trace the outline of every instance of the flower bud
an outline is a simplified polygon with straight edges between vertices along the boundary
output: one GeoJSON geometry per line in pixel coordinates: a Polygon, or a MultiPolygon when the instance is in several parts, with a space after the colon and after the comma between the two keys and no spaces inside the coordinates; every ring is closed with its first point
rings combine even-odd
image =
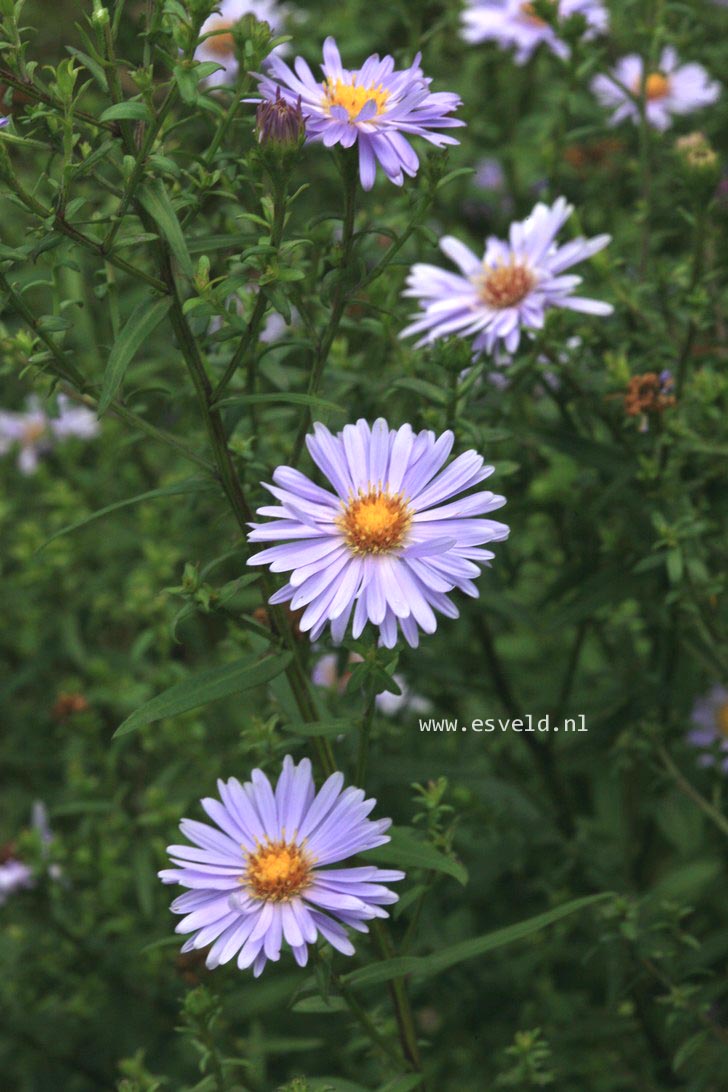
{"type": "Polygon", "coordinates": [[[256,133],[258,141],[261,145],[274,145],[287,150],[299,149],[305,136],[305,127],[300,96],[294,107],[283,98],[278,89],[275,101],[264,100],[258,104],[256,115],[256,133]]]}
{"type": "Polygon", "coordinates": [[[720,168],[718,156],[707,137],[701,132],[697,131],[676,139],[674,149],[680,163],[686,181],[693,186],[697,186],[702,191],[711,192],[718,182],[720,168]]]}

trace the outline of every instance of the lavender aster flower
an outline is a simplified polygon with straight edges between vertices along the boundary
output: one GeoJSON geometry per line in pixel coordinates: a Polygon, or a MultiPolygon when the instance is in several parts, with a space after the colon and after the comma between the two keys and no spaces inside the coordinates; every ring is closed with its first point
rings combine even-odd
{"type": "Polygon", "coordinates": [[[507,538],[508,526],[482,516],[504,505],[505,499],[488,491],[458,497],[494,472],[474,450],[467,451],[442,470],[453,446],[454,434],[448,430],[438,438],[429,430],[415,434],[408,423],[394,431],[381,417],[371,427],[363,418],[334,437],[324,425],[316,424],[306,443],[314,462],[329,480],[334,492],[320,487],[298,471],[286,466],[278,467],[268,488],[280,505],[258,509],[258,515],[273,517],[273,523],[251,525],[250,542],[285,541],[252,556],[247,564],[268,564],[273,572],[291,572],[289,582],[271,597],[271,603],[291,602],[291,609],[306,608],[298,625],[315,640],[330,622],[333,641],[341,642],[353,613],[352,636],[359,637],[368,621],[380,628],[380,642],[391,649],[396,644],[398,625],[411,647],[419,644],[419,629],[432,634],[437,626],[435,610],[455,619],[459,612],[447,595],[455,588],[477,598],[474,579],[480,575],[479,564],[488,564],[495,555],[481,545],[507,538]]]}
{"type": "Polygon", "coordinates": [[[22,862],[13,858],[9,859],[0,864],[0,906],[4,905],[8,898],[18,891],[33,887],[34,881],[32,870],[22,862]]]}
{"type": "Polygon", "coordinates": [[[212,946],[205,961],[211,969],[236,958],[239,969],[251,966],[258,977],[268,960],[279,961],[283,940],[289,945],[299,966],[306,966],[309,946],[320,935],[342,954],[353,955],[354,948],[343,926],[367,933],[369,919],[388,917],[383,907],[397,901],[398,896],[383,885],[404,878],[404,872],[370,866],[335,869],[325,867],[388,842],[389,819],[370,821],[367,817],[377,802],[355,787],[343,788],[343,774],[334,773],[316,794],[309,759],[304,759],[297,765],[287,755],[275,791],[261,769],[253,770],[250,783],[218,780],[220,799],[204,798],[201,805],[217,826],[183,818],[180,829],[194,845],[174,845],[167,848],[175,867],[158,873],[164,883],[177,883],[191,889],[171,903],[173,912],[185,915],[175,931],[191,935],[181,952],[212,946]]]}
{"type": "Polygon", "coordinates": [[[267,72],[258,86],[263,98],[272,101],[279,90],[291,105],[301,99],[308,141],[322,141],[327,148],[339,144],[346,149],[358,143],[360,180],[365,191],[373,188],[377,161],[393,184],[403,185],[404,175],[412,177],[418,172],[419,160],[406,137],[418,135],[438,147],[459,142],[454,138],[432,130],[462,126],[464,122],[447,116],[462,104],[457,94],[429,92],[431,80],[423,76],[418,53],[409,69],[396,70],[392,56],[371,55],[359,70],[344,69],[335,39],[328,37],[323,46],[323,82],[317,82],[304,58],[298,57],[294,64],[295,73],[280,57],[273,56],[266,62],[267,72]]]}
{"type": "Polygon", "coordinates": [[[30,475],[36,472],[41,457],[49,452],[56,443],[71,437],[90,439],[99,432],[99,423],[93,412],[84,407],[75,405],[62,393],[58,398],[59,415],[51,418],[36,398],[29,399],[27,413],[0,411],[0,455],[6,454],[14,445],[19,448],[17,464],[23,474],[30,475]]]}
{"type": "Polygon", "coordinates": [[[721,92],[721,84],[711,80],[706,70],[696,63],[681,65],[675,48],[667,47],[662,51],[658,71],[645,73],[643,60],[637,53],[620,58],[610,75],[599,75],[592,80],[591,89],[603,106],[614,110],[609,123],[616,125],[626,119],[639,123],[640,112],[637,104],[624,88],[637,97],[644,93],[646,118],[649,124],[662,132],[671,126],[673,115],[688,114],[716,102],[721,92]]]}
{"type": "Polygon", "coordinates": [[[411,268],[404,295],[419,299],[422,310],[400,336],[422,334],[418,346],[455,334],[473,338],[473,350],[492,353],[500,341],[511,354],[518,346],[522,330],[543,328],[546,311],[554,306],[597,315],[609,315],[613,309],[608,303],[571,295],[582,279],[577,275],[563,275],[565,270],[597,253],[609,243],[611,237],[605,234],[589,239],[579,237],[561,246],[556,244],[555,237],[574,209],[560,196],[551,207],[539,202],[525,221],[511,223],[508,243],[489,236],[483,259],[478,258],[470,249],[453,237],[444,237],[439,248],[461,269],[458,275],[428,264],[417,264],[411,268]]]}
{"type": "MultiPolygon", "coordinates": [[[[521,0],[468,0],[462,16],[463,24],[462,37],[471,44],[492,40],[504,49],[515,49],[515,62],[520,65],[527,63],[539,45],[544,44],[558,57],[565,59],[569,57],[570,50],[566,43],[559,38],[554,28],[536,14],[532,3],[521,0]]],[[[607,30],[609,21],[607,10],[601,0],[551,0],[557,10],[558,18],[563,21],[575,15],[581,15],[586,20],[587,28],[584,37],[590,39],[607,30]]]]}
{"type": "Polygon", "coordinates": [[[289,10],[274,0],[217,0],[216,7],[218,11],[210,15],[201,27],[200,36],[211,34],[197,47],[194,57],[199,62],[214,62],[223,66],[205,79],[205,86],[212,87],[234,84],[237,78],[239,67],[235,54],[235,46],[232,29],[245,15],[252,15],[261,22],[268,23],[274,35],[281,34],[289,10]]]}
{"type": "Polygon", "coordinates": [[[720,759],[720,766],[724,772],[728,772],[728,688],[717,684],[705,695],[696,701],[692,713],[692,722],[696,726],[687,736],[688,742],[704,752],[699,759],[699,764],[703,766],[713,766],[716,762],[715,753],[716,748],[727,757],[720,759]]]}

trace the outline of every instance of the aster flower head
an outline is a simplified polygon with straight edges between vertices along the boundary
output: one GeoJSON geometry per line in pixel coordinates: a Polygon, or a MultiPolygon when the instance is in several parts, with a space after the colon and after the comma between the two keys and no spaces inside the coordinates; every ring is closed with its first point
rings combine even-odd
{"type": "Polygon", "coordinates": [[[454,619],[459,612],[447,595],[456,588],[477,598],[475,580],[480,574],[479,565],[488,564],[495,555],[482,545],[507,538],[509,527],[484,516],[505,504],[505,499],[487,490],[461,496],[494,472],[474,450],[466,451],[442,470],[454,443],[453,433],[414,432],[408,423],[394,430],[381,417],[371,427],[363,418],[334,435],[320,423],[306,441],[311,457],[330,483],[332,489],[321,488],[297,470],[282,465],[273,473],[273,485],[264,485],[279,504],[258,509],[258,515],[272,517],[271,522],[252,525],[249,542],[283,542],[253,555],[247,564],[268,564],[273,572],[290,572],[288,583],[270,599],[272,603],[290,602],[292,610],[305,608],[299,624],[315,641],[329,623],[333,640],[340,644],[351,620],[353,637],[359,637],[368,622],[379,629],[381,644],[390,648],[396,644],[399,627],[410,646],[418,646],[420,629],[431,634],[437,628],[436,611],[454,619]]]}
{"type": "Polygon", "coordinates": [[[273,101],[278,91],[293,106],[300,97],[308,142],[321,141],[327,148],[338,144],[345,148],[358,145],[360,180],[365,191],[373,187],[378,162],[393,184],[402,185],[405,176],[414,177],[419,167],[418,157],[408,141],[410,136],[419,136],[438,147],[459,143],[454,138],[437,131],[464,125],[462,121],[448,116],[462,104],[455,93],[429,91],[431,80],[425,77],[420,66],[421,54],[416,56],[409,69],[397,70],[392,56],[371,55],[358,70],[344,69],[336,41],[328,36],[323,47],[323,82],[317,81],[303,57],[296,58],[293,70],[278,56],[271,56],[266,63],[267,73],[261,79],[259,89],[264,99],[273,101]]]}
{"type": "MultiPolygon", "coordinates": [[[[533,3],[522,0],[468,0],[462,16],[463,25],[462,36],[466,42],[473,44],[494,40],[502,49],[515,49],[515,63],[522,65],[528,62],[541,43],[562,60],[570,56],[570,48],[558,35],[553,26],[536,14],[533,3]]],[[[552,0],[558,20],[562,22],[575,15],[581,15],[586,22],[585,41],[607,31],[609,20],[608,13],[602,0],[552,0]]]]}
{"type": "Polygon", "coordinates": [[[210,34],[198,46],[195,52],[195,60],[199,62],[213,62],[223,66],[205,79],[205,86],[214,87],[234,84],[237,78],[239,66],[235,53],[235,44],[232,28],[247,15],[251,15],[261,22],[268,23],[273,35],[281,34],[290,9],[274,0],[218,0],[215,11],[205,21],[200,30],[201,37],[210,34]]]}
{"type": "Polygon", "coordinates": [[[237,957],[238,968],[252,967],[256,978],[268,960],[278,961],[284,940],[300,967],[308,962],[308,945],[315,943],[319,935],[346,956],[355,952],[344,926],[366,933],[368,920],[389,916],[383,908],[399,898],[385,884],[405,878],[403,872],[368,865],[346,868],[326,867],[388,842],[389,819],[371,820],[367,817],[377,802],[355,787],[343,788],[343,774],[333,773],[316,794],[309,759],[304,759],[297,765],[286,755],[275,790],[262,770],[252,770],[251,782],[217,781],[220,799],[206,798],[200,802],[215,826],[189,819],[182,820],[180,830],[194,845],[172,845],[167,849],[175,867],[158,873],[164,883],[178,884],[191,889],[171,903],[173,912],[184,915],[175,931],[190,935],[181,952],[209,947],[206,963],[212,969],[237,957]]]}
{"type": "Polygon", "coordinates": [[[728,773],[728,688],[721,685],[714,685],[708,693],[697,700],[694,706],[691,719],[694,727],[687,737],[689,743],[702,751],[699,760],[700,765],[708,767],[716,764],[715,750],[718,750],[721,756],[718,761],[722,770],[728,773]]]}
{"type": "Polygon", "coordinates": [[[55,444],[71,437],[90,439],[99,432],[99,423],[94,413],[85,407],[76,406],[62,393],[58,398],[59,416],[51,417],[37,398],[28,399],[27,412],[19,413],[0,410],[0,455],[7,454],[13,447],[18,449],[17,466],[24,475],[31,475],[36,472],[41,458],[51,450],[55,444]]]}
{"type": "Polygon", "coordinates": [[[609,124],[616,125],[628,118],[638,125],[640,118],[640,110],[633,97],[644,95],[646,121],[661,132],[671,127],[673,116],[689,114],[714,103],[720,96],[721,84],[711,79],[706,70],[697,63],[681,64],[676,49],[667,46],[661,54],[658,69],[646,73],[643,59],[638,54],[630,54],[620,59],[610,73],[596,76],[591,82],[591,89],[603,106],[613,110],[609,124]]]}
{"type": "Polygon", "coordinates": [[[578,275],[565,275],[566,270],[603,249],[610,241],[610,235],[600,235],[590,239],[576,238],[563,245],[556,244],[556,236],[574,209],[560,196],[551,207],[539,202],[525,221],[511,223],[508,242],[491,236],[487,239],[484,257],[479,259],[465,244],[450,236],[442,238],[439,248],[460,268],[457,274],[429,264],[417,264],[411,268],[404,295],[420,300],[421,311],[400,336],[420,335],[418,347],[453,334],[473,339],[473,351],[491,353],[501,343],[510,354],[518,348],[522,329],[537,330],[543,327],[547,310],[556,307],[597,315],[610,315],[613,309],[609,304],[572,294],[582,280],[578,275]]]}

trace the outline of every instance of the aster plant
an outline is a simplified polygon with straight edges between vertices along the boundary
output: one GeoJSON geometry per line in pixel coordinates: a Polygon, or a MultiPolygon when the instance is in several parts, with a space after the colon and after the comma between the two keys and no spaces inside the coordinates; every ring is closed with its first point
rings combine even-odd
{"type": "Polygon", "coordinates": [[[321,142],[327,147],[338,145],[347,148],[357,145],[361,185],[367,191],[373,187],[378,163],[391,183],[403,185],[405,176],[414,177],[419,169],[419,159],[409,140],[413,136],[420,137],[439,148],[459,143],[455,138],[439,131],[464,125],[461,120],[450,116],[461,104],[460,96],[447,92],[430,92],[430,82],[420,67],[421,55],[417,54],[409,68],[397,70],[392,56],[371,55],[359,69],[344,69],[336,41],[328,36],[323,45],[323,81],[317,81],[303,57],[296,57],[293,71],[281,58],[274,56],[269,59],[258,89],[265,100],[274,101],[279,93],[291,104],[300,103],[305,120],[307,139],[311,142],[321,142]]]}
{"type": "Polygon", "coordinates": [[[518,348],[522,331],[540,331],[550,308],[560,308],[602,316],[611,315],[612,305],[573,294],[582,278],[565,272],[576,264],[589,258],[607,246],[611,237],[605,234],[588,239],[579,237],[559,246],[556,241],[557,235],[574,210],[562,196],[551,207],[539,202],[526,220],[511,224],[508,241],[491,237],[486,240],[485,255],[480,258],[455,237],[447,236],[440,241],[440,250],[459,267],[460,273],[453,273],[429,264],[419,263],[411,268],[404,295],[420,301],[421,311],[401,333],[402,338],[419,335],[418,346],[455,334],[472,340],[473,351],[492,353],[499,344],[510,354],[518,348]]]}
{"type": "Polygon", "coordinates": [[[292,609],[305,608],[299,625],[315,641],[329,624],[334,642],[341,642],[351,620],[353,637],[359,637],[368,623],[378,628],[381,644],[394,648],[400,630],[412,648],[419,644],[419,632],[433,633],[437,627],[436,612],[457,619],[459,611],[448,595],[455,589],[477,598],[475,580],[496,555],[483,546],[506,539],[509,527],[486,516],[504,504],[505,498],[486,490],[463,495],[494,472],[474,450],[464,452],[443,470],[454,443],[454,433],[414,432],[408,423],[394,430],[381,417],[370,426],[363,418],[334,435],[320,423],[307,438],[308,452],[332,488],[323,488],[292,467],[279,466],[273,474],[273,484],[265,486],[279,504],[260,508],[257,515],[271,517],[273,522],[251,525],[250,543],[281,542],[250,556],[249,565],[268,564],[273,572],[290,572],[289,582],[270,599],[275,604],[290,602],[292,609]]]}
{"type": "Polygon", "coordinates": [[[175,931],[191,935],[181,951],[209,948],[205,963],[212,969],[235,958],[240,969],[251,967],[258,978],[268,961],[278,962],[285,941],[299,966],[307,965],[310,947],[320,937],[346,956],[355,953],[345,927],[366,934],[370,920],[389,916],[383,908],[399,898],[385,884],[404,879],[404,872],[363,865],[347,868],[327,868],[389,841],[390,819],[371,820],[367,817],[377,803],[358,788],[345,788],[342,773],[331,774],[316,794],[310,760],[303,758],[298,765],[287,755],[274,790],[262,770],[253,769],[250,781],[242,784],[235,778],[217,782],[220,799],[204,798],[201,804],[216,826],[184,818],[180,830],[193,844],[167,847],[174,867],[160,872],[161,881],[191,889],[172,903],[174,913],[185,915],[175,931]]]}

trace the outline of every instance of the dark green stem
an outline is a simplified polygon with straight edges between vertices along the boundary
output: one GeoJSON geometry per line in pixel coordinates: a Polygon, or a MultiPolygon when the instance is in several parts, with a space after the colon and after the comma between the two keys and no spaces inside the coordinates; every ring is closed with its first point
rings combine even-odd
{"type": "MultiPolygon", "coordinates": [[[[350,265],[353,246],[357,188],[358,182],[356,157],[351,155],[344,158],[342,173],[344,180],[344,202],[342,248],[342,256],[339,268],[339,279],[336,286],[329,319],[317,346],[309,379],[307,393],[311,398],[317,394],[328,357],[340,325],[350,293],[354,286],[350,282],[350,265]]],[[[311,422],[311,409],[308,405],[304,409],[294,444],[290,464],[294,467],[300,458],[303,448],[306,434],[311,422]]]]}

